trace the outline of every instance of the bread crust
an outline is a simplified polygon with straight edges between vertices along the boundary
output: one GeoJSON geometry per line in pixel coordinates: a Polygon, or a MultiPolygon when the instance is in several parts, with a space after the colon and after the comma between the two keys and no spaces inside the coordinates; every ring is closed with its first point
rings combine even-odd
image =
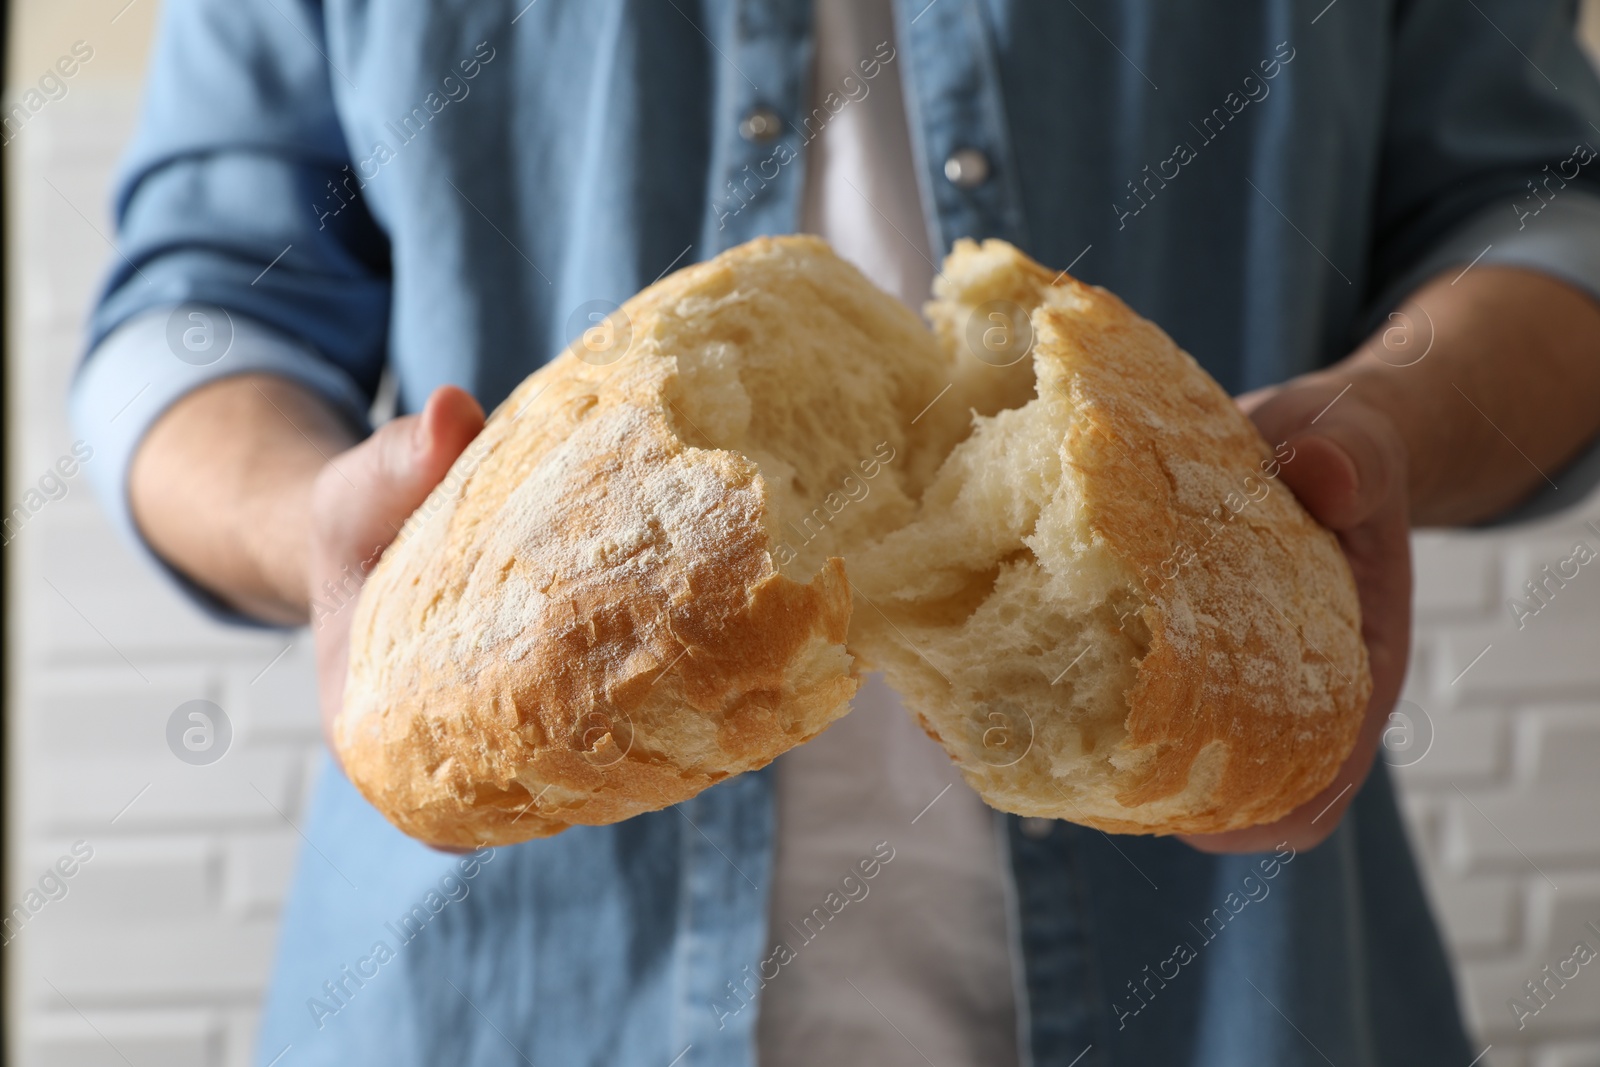
{"type": "Polygon", "coordinates": [[[765,524],[766,489],[755,463],[733,452],[689,446],[674,431],[670,398],[677,362],[659,346],[657,326],[680,299],[735,283],[742,259],[772,251],[750,245],[678,273],[624,304],[633,344],[625,359],[591,366],[570,349],[525,380],[491,416],[484,430],[384,554],[362,592],[353,623],[344,707],[333,728],[344,770],[363,795],[405,832],[433,845],[461,847],[509,843],[556,833],[573,824],[607,824],[687,799],[725,777],[760,767],[844,713],[857,684],[845,643],[852,597],[838,558],[805,584],[777,573],[765,524]]]}

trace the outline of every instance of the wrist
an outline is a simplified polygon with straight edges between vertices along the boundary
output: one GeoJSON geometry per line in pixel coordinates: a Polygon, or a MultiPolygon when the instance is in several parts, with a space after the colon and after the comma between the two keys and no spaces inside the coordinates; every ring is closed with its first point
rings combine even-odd
{"type": "Polygon", "coordinates": [[[305,534],[311,514],[311,487],[329,457],[346,448],[354,437],[329,406],[299,385],[266,375],[242,375],[211,383],[182,398],[153,425],[133,457],[129,477],[129,499],[135,521],[144,539],[168,564],[233,609],[275,624],[298,625],[306,621],[308,556],[305,534]]]}
{"type": "Polygon", "coordinates": [[[273,469],[263,471],[261,481],[246,488],[245,503],[238,512],[244,525],[239,531],[241,548],[255,576],[246,584],[255,594],[255,604],[238,606],[272,622],[301,626],[308,620],[309,590],[312,567],[310,542],[305,532],[312,527],[313,492],[318,476],[328,463],[317,456],[308,458],[303,456],[287,457],[273,469]]]}

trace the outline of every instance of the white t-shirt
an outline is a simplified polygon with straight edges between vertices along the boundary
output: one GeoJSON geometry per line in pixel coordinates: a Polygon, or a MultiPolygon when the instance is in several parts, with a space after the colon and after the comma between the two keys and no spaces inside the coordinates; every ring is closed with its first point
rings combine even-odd
{"type": "MultiPolygon", "coordinates": [[[[876,675],[867,677],[850,714],[776,763],[778,833],[769,938],[789,944],[794,955],[762,990],[757,1042],[761,1067],[812,1067],[817,1064],[870,1064],[880,1067],[1009,1067],[1018,1063],[1015,999],[1008,921],[1009,880],[997,817],[962,780],[946,753],[921,731],[894,692],[876,675]]],[[[873,281],[919,309],[935,272],[915,180],[897,57],[866,79],[859,63],[895,48],[890,0],[817,0],[813,107],[838,106],[808,146],[802,229],[821,235],[873,281]]]]}

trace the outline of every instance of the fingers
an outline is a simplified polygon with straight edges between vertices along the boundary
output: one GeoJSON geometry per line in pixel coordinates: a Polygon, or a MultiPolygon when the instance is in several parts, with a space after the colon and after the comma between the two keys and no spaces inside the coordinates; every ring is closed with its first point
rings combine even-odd
{"type": "Polygon", "coordinates": [[[1292,450],[1292,458],[1282,462],[1282,478],[1314,517],[1334,531],[1350,530],[1376,517],[1380,511],[1404,505],[1406,454],[1402,438],[1386,418],[1329,383],[1280,390],[1257,402],[1258,392],[1241,399],[1255,402],[1248,412],[1269,443],[1285,442],[1292,450]]]}
{"type": "Polygon", "coordinates": [[[313,598],[331,571],[349,575],[354,567],[362,578],[398,533],[402,525],[440,481],[485,423],[482,409],[470,395],[451,385],[435,390],[420,413],[391,420],[364,441],[330,461],[318,476],[313,489],[312,564],[313,598]]]}
{"type": "MultiPolygon", "coordinates": [[[[1177,835],[1178,839],[1198,851],[1215,855],[1267,852],[1286,844],[1302,852],[1319,844],[1326,835],[1310,838],[1286,820],[1276,823],[1217,834],[1195,835],[1177,835]]],[[[1337,820],[1333,820],[1328,830],[1337,825],[1337,820]]]]}
{"type": "Polygon", "coordinates": [[[1246,415],[1250,415],[1257,409],[1281,391],[1282,386],[1268,386],[1238,395],[1235,399],[1235,403],[1246,415]]]}
{"type": "Polygon", "coordinates": [[[1310,800],[1277,822],[1218,834],[1196,835],[1179,835],[1179,839],[1199,851],[1215,854],[1267,851],[1285,843],[1300,851],[1307,851],[1322,843],[1339,825],[1345,813],[1354,801],[1372,768],[1388,721],[1387,708],[1392,707],[1392,699],[1380,707],[1375,696],[1374,703],[1369,707],[1354,748],[1330,783],[1310,800]]]}
{"type": "Polygon", "coordinates": [[[410,503],[404,514],[409,514],[444,476],[449,467],[485,424],[482,409],[470,395],[452,385],[435,389],[420,413],[395,419],[378,430],[369,441],[377,451],[373,458],[378,491],[390,494],[395,506],[410,503]]]}
{"type": "Polygon", "coordinates": [[[1217,834],[1180,835],[1180,839],[1198,851],[1220,854],[1266,851],[1286,843],[1299,851],[1307,851],[1322,843],[1339,825],[1348,807],[1352,804],[1371,769],[1387,716],[1372,714],[1370,709],[1354,748],[1330,784],[1310,800],[1277,822],[1217,834]]]}
{"type": "Polygon", "coordinates": [[[391,420],[363,442],[329,461],[313,487],[310,571],[313,633],[317,651],[318,683],[324,731],[337,761],[333,724],[341,708],[348,655],[349,629],[361,584],[412,513],[418,508],[485,424],[483,411],[470,394],[449,385],[435,390],[420,413],[391,420]]]}
{"type": "Polygon", "coordinates": [[[1371,494],[1372,477],[1364,479],[1348,449],[1326,435],[1292,435],[1286,442],[1293,451],[1293,459],[1282,467],[1283,480],[1309,512],[1323,524],[1332,529],[1348,529],[1364,520],[1371,494]]]}
{"type": "Polygon", "coordinates": [[[420,413],[391,420],[361,444],[336,459],[319,481],[319,507],[332,521],[327,529],[343,552],[359,551],[363,558],[390,542],[402,524],[446,474],[450,466],[483,427],[484,412],[470,395],[451,385],[435,390],[420,413]]]}

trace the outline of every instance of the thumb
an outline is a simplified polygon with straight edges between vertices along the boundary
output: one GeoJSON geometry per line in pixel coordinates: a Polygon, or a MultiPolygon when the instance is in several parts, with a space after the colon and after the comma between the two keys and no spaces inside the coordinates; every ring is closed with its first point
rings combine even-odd
{"type": "Polygon", "coordinates": [[[449,467],[484,426],[484,415],[476,400],[456,386],[443,386],[432,392],[421,413],[394,419],[373,436],[374,454],[371,458],[374,493],[390,498],[385,502],[409,515],[444,477],[449,467]]]}
{"type": "Polygon", "coordinates": [[[408,516],[420,506],[485,423],[482,409],[469,394],[451,385],[435,389],[421,412],[391,420],[358,445],[333,461],[319,481],[317,509],[323,520],[324,549],[328,555],[350,560],[368,557],[391,542],[408,516]]]}
{"type": "Polygon", "coordinates": [[[449,385],[435,390],[420,413],[392,420],[361,443],[327,463],[313,486],[310,568],[312,629],[317,652],[319,696],[324,732],[337,762],[332,725],[342,705],[350,625],[361,583],[407,519],[425,499],[484,425],[483,410],[469,394],[449,385]]]}
{"type": "Polygon", "coordinates": [[[1404,481],[1404,448],[1396,431],[1385,419],[1357,401],[1331,402],[1317,390],[1299,390],[1271,396],[1249,413],[1269,442],[1275,443],[1284,482],[1314,517],[1334,531],[1347,531],[1370,520],[1399,497],[1404,481]]]}

